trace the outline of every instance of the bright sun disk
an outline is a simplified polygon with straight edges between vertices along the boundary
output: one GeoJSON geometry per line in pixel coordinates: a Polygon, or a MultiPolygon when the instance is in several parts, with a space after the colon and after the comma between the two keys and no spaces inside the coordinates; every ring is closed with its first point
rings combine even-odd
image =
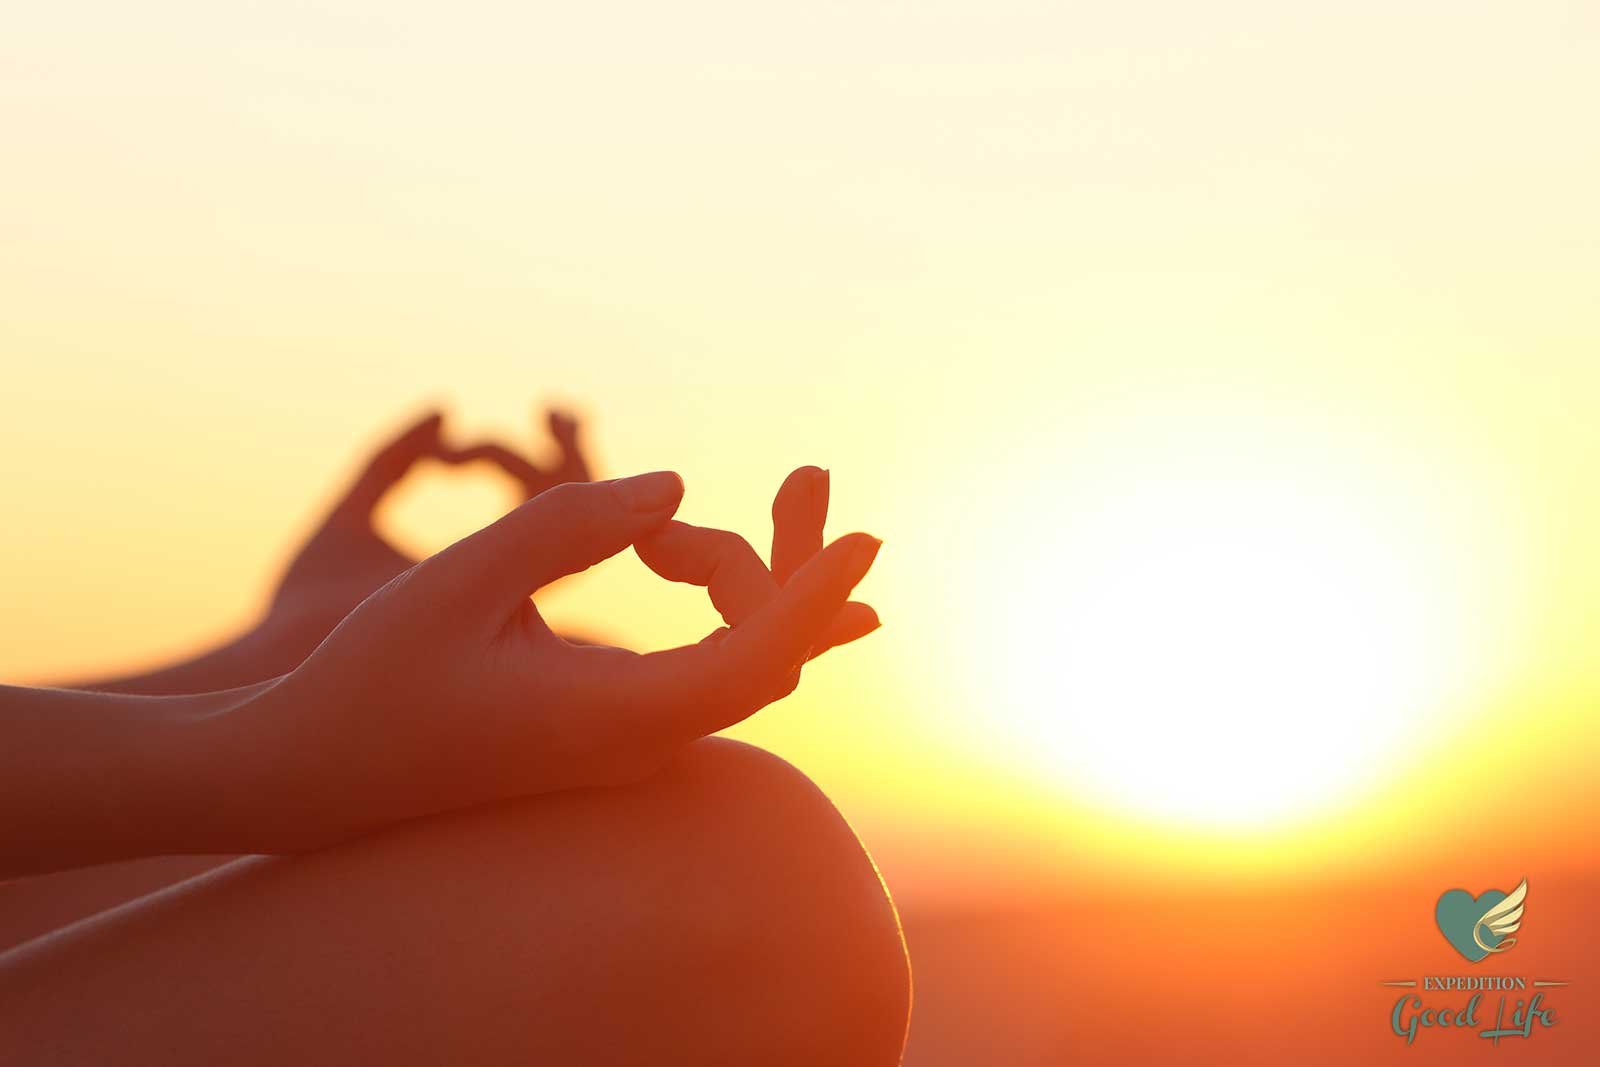
{"type": "Polygon", "coordinates": [[[1428,727],[1463,656],[1462,616],[1412,509],[1359,479],[1307,478],[1305,470],[1250,458],[1189,456],[1179,463],[1126,473],[1113,490],[1034,506],[1035,550],[1014,562],[1023,578],[1007,595],[990,665],[999,680],[1000,722],[1011,723],[1025,756],[1096,802],[1158,818],[1210,824],[1262,824],[1337,802],[1371,781],[1428,727]]]}

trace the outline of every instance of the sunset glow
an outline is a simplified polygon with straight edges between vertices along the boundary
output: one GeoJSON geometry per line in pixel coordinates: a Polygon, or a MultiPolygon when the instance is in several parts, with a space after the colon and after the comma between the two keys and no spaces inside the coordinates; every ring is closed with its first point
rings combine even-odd
{"type": "MultiPolygon", "coordinates": [[[[1088,851],[1176,833],[1211,864],[1208,832],[1298,834],[1281,863],[1355,862],[1408,804],[1446,805],[1471,795],[1473,773],[1439,756],[1485,720],[1517,724],[1474,752],[1511,776],[1594,750],[1573,731],[1593,687],[1592,605],[1600,602],[1594,299],[1594,70],[1566,7],[1507,26],[1487,11],[1369,5],[1313,17],[1259,2],[1199,11],[829,7],[775,24],[721,4],[632,13],[622,37],[605,11],[355,4],[333,12],[170,3],[142,13],[37,6],[13,19],[0,50],[20,78],[0,103],[9,138],[1,327],[11,404],[0,468],[13,518],[0,533],[0,588],[29,611],[0,619],[0,669],[22,681],[147,662],[246,624],[290,547],[371,444],[430,401],[448,406],[453,434],[527,440],[537,403],[575,405],[604,474],[679,469],[687,520],[735,528],[764,549],[771,493],[795,465],[832,470],[831,533],[870,529],[886,544],[863,592],[882,612],[884,630],[815,664],[798,694],[734,731],[801,764],[885,851],[947,822],[1001,836],[1061,820],[1046,841],[1088,851]]],[[[716,624],[698,591],[654,583],[626,556],[545,597],[554,618],[643,647],[696,638],[716,624]]],[[[435,471],[386,513],[407,544],[427,550],[487,519],[508,496],[487,474],[445,487],[435,471]]],[[[1183,867],[1190,852],[1161,848],[1141,860],[1183,867]]]]}

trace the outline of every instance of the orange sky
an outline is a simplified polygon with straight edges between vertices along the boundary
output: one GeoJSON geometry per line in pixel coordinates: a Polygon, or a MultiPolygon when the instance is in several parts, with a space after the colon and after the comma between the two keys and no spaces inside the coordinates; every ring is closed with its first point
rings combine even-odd
{"type": "MultiPolygon", "coordinates": [[[[738,732],[790,756],[832,792],[914,896],[970,877],[986,884],[1091,868],[1133,882],[1175,866],[1199,877],[1295,877],[1428,856],[1441,867],[1486,855],[1552,872],[1592,869],[1594,723],[1593,606],[1600,601],[1595,263],[1600,154],[1595,12],[1583,6],[1348,5],[1316,15],[1261,3],[1077,10],[1041,4],[807,5],[804,18],[724,4],[542,11],[481,4],[242,7],[173,3],[36,6],[11,18],[0,51],[8,163],[0,180],[0,352],[7,363],[0,675],[42,680],[159,658],[247,620],[286,549],[368,445],[425,401],[446,400],[464,429],[522,434],[531,403],[557,397],[581,407],[607,474],[674,466],[688,478],[687,518],[765,537],[769,495],[795,464],[831,467],[836,532],[864,527],[887,540],[865,592],[886,619],[883,632],[814,666],[801,693],[738,732]],[[1190,640],[1227,638],[1265,653],[1198,680],[1175,673],[1190,640]],[[1200,744],[1211,775],[1156,762],[1165,736],[1200,744]],[[1271,575],[1336,574],[1297,599],[1271,575]],[[1300,727],[1349,716],[1333,745],[1300,727]],[[1172,571],[1171,597],[1138,586],[1138,575],[1172,571]]],[[[657,588],[627,559],[549,598],[556,617],[647,644],[698,636],[713,619],[695,591],[657,588]]],[[[436,545],[493,514],[500,486],[426,478],[388,517],[415,544],[436,545]]]]}

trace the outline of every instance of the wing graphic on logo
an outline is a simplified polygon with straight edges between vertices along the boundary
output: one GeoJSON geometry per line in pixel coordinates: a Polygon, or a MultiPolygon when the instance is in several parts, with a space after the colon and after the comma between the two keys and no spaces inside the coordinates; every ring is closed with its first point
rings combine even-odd
{"type": "Polygon", "coordinates": [[[1519,929],[1524,910],[1523,903],[1528,888],[1525,877],[1518,886],[1501,901],[1488,909],[1473,927],[1473,941],[1486,952],[1499,952],[1507,950],[1516,943],[1516,938],[1508,936],[1519,929]],[[1485,943],[1480,933],[1485,930],[1501,940],[1493,946],[1485,943]]]}

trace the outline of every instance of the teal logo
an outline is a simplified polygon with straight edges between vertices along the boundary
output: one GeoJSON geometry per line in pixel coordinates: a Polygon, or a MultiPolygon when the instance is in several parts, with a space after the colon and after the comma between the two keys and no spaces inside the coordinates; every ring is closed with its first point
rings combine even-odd
{"type": "Polygon", "coordinates": [[[1524,879],[1511,893],[1491,889],[1474,898],[1467,890],[1456,888],[1443,893],[1436,904],[1436,924],[1445,938],[1467,961],[1476,963],[1493,954],[1509,950],[1518,939],[1511,936],[1521,927],[1528,882],[1524,879]]]}

